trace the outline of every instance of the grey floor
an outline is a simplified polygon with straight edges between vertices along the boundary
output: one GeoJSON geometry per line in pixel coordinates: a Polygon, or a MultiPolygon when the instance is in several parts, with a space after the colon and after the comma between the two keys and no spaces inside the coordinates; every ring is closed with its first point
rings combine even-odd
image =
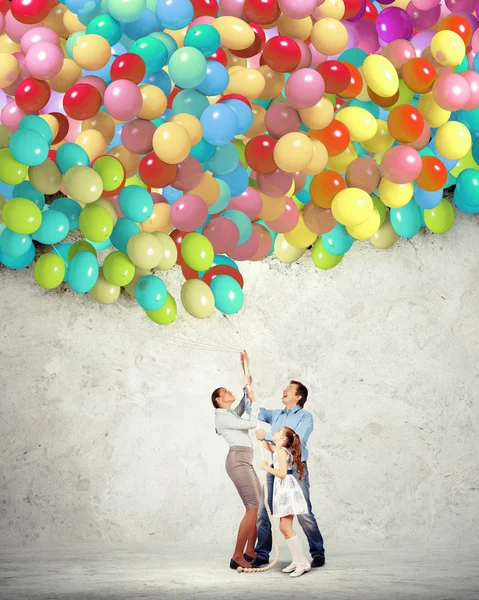
{"type": "Polygon", "coordinates": [[[279,570],[287,561],[286,553],[275,569],[263,574],[239,574],[229,569],[225,562],[229,549],[184,547],[140,547],[102,548],[85,545],[80,547],[69,547],[26,549],[0,549],[0,600],[161,600],[165,599],[184,600],[243,600],[251,598],[272,598],[338,600],[479,600],[479,548],[458,549],[454,551],[386,550],[377,549],[329,552],[327,566],[313,571],[294,581],[279,570]]]}

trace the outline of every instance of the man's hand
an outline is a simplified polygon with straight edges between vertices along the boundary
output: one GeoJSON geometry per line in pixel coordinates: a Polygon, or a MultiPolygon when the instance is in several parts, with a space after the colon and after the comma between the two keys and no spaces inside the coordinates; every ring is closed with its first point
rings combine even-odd
{"type": "Polygon", "coordinates": [[[257,429],[256,432],[256,436],[259,441],[264,441],[266,436],[266,431],[262,429],[257,429]]]}

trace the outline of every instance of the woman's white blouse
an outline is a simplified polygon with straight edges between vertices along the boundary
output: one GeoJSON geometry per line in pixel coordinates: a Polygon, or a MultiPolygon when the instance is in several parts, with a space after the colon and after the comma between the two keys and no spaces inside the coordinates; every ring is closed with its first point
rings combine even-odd
{"type": "Polygon", "coordinates": [[[235,410],[219,409],[215,409],[215,426],[219,434],[223,437],[230,447],[237,446],[244,446],[253,447],[249,434],[249,430],[256,428],[259,410],[257,401],[250,404],[245,394],[235,410]],[[242,417],[246,411],[247,417],[242,417]],[[249,403],[249,412],[246,409],[249,403]]]}

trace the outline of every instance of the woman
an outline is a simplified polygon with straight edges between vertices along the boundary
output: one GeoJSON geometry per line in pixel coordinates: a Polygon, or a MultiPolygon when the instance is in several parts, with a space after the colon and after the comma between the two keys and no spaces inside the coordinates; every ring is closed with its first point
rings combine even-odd
{"type": "MultiPolygon", "coordinates": [[[[253,446],[248,432],[257,426],[258,408],[255,397],[250,387],[251,377],[245,372],[244,383],[245,395],[236,409],[231,410],[231,406],[236,401],[234,395],[228,390],[224,388],[219,388],[212,393],[212,402],[215,409],[215,424],[217,431],[230,446],[226,461],[226,471],[233,482],[244,504],[246,512],[239,526],[235,550],[229,568],[236,569],[240,566],[248,568],[256,556],[254,550],[256,539],[256,519],[261,497],[261,485],[252,464],[253,458],[253,446]],[[246,410],[247,397],[250,404],[248,418],[241,418],[246,410]]],[[[241,359],[243,366],[247,358],[246,353],[241,353],[241,359]]]]}

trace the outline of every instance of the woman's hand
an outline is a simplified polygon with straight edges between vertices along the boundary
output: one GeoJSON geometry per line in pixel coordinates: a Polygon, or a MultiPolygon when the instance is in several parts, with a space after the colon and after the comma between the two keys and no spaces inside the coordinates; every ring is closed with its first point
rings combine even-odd
{"type": "Polygon", "coordinates": [[[246,388],[251,385],[252,381],[252,377],[250,375],[246,375],[246,373],[243,378],[243,387],[246,388]]]}
{"type": "Polygon", "coordinates": [[[252,389],[247,389],[246,391],[246,395],[248,399],[251,403],[256,401],[255,395],[252,389]]]}
{"type": "Polygon", "coordinates": [[[269,470],[269,466],[267,461],[266,460],[262,460],[260,464],[261,469],[267,471],[269,470]]]}

